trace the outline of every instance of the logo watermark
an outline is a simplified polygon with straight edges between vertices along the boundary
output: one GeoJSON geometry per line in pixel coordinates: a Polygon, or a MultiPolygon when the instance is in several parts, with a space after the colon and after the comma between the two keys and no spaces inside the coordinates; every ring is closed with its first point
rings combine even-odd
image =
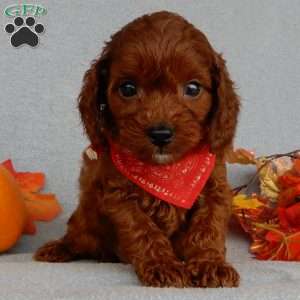
{"type": "Polygon", "coordinates": [[[4,10],[4,15],[10,18],[14,18],[13,22],[6,24],[4,29],[10,36],[10,41],[12,46],[16,48],[23,45],[28,45],[32,47],[36,47],[39,43],[39,35],[45,32],[45,28],[43,24],[36,22],[36,17],[40,17],[47,14],[47,10],[44,6],[35,4],[17,4],[8,6],[4,10]]]}

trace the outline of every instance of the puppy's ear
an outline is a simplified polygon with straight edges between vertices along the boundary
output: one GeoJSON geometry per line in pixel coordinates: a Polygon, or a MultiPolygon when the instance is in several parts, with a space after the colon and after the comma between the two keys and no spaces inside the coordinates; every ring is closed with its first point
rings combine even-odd
{"type": "Polygon", "coordinates": [[[209,131],[209,139],[212,151],[217,154],[224,155],[226,150],[231,147],[235,133],[237,122],[240,104],[239,98],[234,89],[234,84],[231,80],[222,55],[216,54],[215,59],[215,64],[212,73],[213,84],[212,89],[214,101],[213,110],[211,116],[209,131]]]}
{"type": "Polygon", "coordinates": [[[106,56],[102,55],[100,59],[93,61],[89,70],[84,75],[82,88],[78,98],[78,107],[84,128],[87,135],[93,145],[98,145],[104,143],[105,141],[106,130],[109,116],[108,107],[107,96],[106,94],[109,77],[109,60],[106,56]]]}

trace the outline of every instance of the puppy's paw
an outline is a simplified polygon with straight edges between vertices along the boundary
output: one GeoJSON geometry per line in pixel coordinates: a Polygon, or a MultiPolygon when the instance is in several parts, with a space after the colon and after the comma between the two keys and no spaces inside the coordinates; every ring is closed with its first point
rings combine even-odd
{"type": "Polygon", "coordinates": [[[70,251],[63,241],[64,240],[54,240],[56,241],[51,241],[47,243],[43,246],[37,250],[37,251],[34,255],[34,259],[38,261],[53,262],[66,262],[70,261],[74,259],[74,256],[70,251]]]}
{"type": "Polygon", "coordinates": [[[137,275],[142,283],[147,286],[158,287],[173,287],[182,288],[188,285],[188,277],[185,271],[184,266],[181,262],[177,261],[170,260],[168,261],[153,261],[143,262],[137,271],[137,275]]]}
{"type": "Polygon", "coordinates": [[[223,261],[203,261],[195,259],[195,260],[191,259],[187,264],[186,269],[189,275],[190,284],[195,287],[238,287],[240,278],[236,270],[229,264],[223,261]]]}

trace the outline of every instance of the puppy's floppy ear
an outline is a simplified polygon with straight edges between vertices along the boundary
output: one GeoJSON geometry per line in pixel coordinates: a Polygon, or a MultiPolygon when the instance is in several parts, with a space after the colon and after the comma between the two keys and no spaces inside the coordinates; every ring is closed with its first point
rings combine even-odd
{"type": "Polygon", "coordinates": [[[215,56],[215,64],[213,68],[212,75],[213,82],[212,89],[214,104],[210,122],[209,135],[209,139],[212,151],[221,155],[223,155],[227,149],[227,148],[231,146],[235,133],[237,122],[240,104],[239,98],[234,89],[234,84],[230,78],[224,60],[221,55],[217,54],[215,56]]]}
{"type": "Polygon", "coordinates": [[[82,88],[78,98],[78,107],[84,128],[87,135],[93,145],[98,145],[105,142],[105,135],[110,112],[109,112],[106,94],[109,76],[109,60],[106,55],[103,54],[98,60],[93,61],[89,70],[84,75],[82,88]]]}

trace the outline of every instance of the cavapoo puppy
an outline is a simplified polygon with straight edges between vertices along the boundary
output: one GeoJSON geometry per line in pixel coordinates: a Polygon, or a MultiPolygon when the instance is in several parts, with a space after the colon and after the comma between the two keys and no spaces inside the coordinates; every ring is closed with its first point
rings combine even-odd
{"type": "Polygon", "coordinates": [[[69,220],[66,234],[58,240],[47,243],[36,252],[35,259],[40,261],[65,262],[83,258],[90,258],[105,262],[122,262],[132,264],[142,284],[157,287],[234,287],[239,285],[239,275],[225,259],[225,237],[231,212],[232,194],[226,178],[225,153],[230,149],[235,132],[239,108],[239,100],[222,57],[214,51],[204,34],[179,15],[165,11],[143,16],[133,21],[114,34],[104,48],[99,58],[94,61],[84,77],[82,89],[77,102],[84,127],[91,144],[83,154],[83,164],[80,176],[80,203],[69,220]]]}

